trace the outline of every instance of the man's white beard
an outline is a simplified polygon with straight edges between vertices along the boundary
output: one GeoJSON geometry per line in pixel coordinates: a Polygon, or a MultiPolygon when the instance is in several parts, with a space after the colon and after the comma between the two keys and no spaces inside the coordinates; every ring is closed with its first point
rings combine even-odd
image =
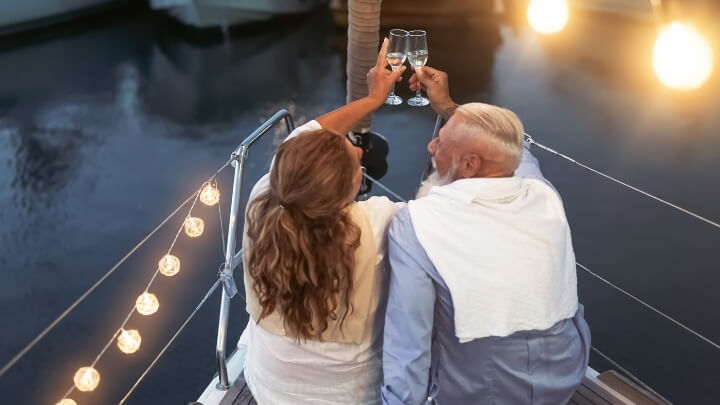
{"type": "Polygon", "coordinates": [[[422,198],[427,195],[432,187],[437,186],[443,186],[448,184],[454,181],[456,167],[454,163],[448,172],[445,176],[441,176],[437,171],[434,159],[433,158],[432,163],[433,170],[431,173],[421,184],[419,189],[416,195],[416,199],[422,198]]]}

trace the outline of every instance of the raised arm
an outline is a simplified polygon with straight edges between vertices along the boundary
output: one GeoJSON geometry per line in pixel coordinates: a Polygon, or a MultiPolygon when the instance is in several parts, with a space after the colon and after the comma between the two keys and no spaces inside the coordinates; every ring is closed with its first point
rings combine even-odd
{"type": "Polygon", "coordinates": [[[401,76],[405,69],[405,66],[392,72],[384,68],[387,64],[386,55],[388,44],[388,38],[384,40],[377,58],[376,65],[368,72],[367,77],[369,95],[361,99],[352,102],[321,116],[315,120],[324,128],[342,135],[346,134],[365,116],[375,111],[383,104],[390,92],[394,82],[401,80],[401,76]]]}
{"type": "Polygon", "coordinates": [[[449,83],[448,76],[445,72],[426,66],[416,70],[410,79],[410,89],[414,91],[419,88],[425,90],[431,103],[433,110],[444,119],[448,120],[458,106],[451,98],[449,92],[449,83]]]}

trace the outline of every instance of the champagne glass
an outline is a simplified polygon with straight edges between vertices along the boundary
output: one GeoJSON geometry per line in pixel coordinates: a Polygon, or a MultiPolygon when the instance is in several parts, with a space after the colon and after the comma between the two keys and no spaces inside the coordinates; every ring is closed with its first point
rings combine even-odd
{"type": "MultiPolygon", "coordinates": [[[[426,64],[428,57],[428,49],[426,37],[426,32],[422,30],[413,30],[408,33],[409,47],[408,60],[412,69],[415,70],[422,68],[426,64]]],[[[408,99],[408,104],[411,106],[424,106],[429,104],[429,99],[422,97],[420,88],[418,87],[415,97],[408,99]]]]}
{"type": "MultiPolygon", "coordinates": [[[[392,29],[389,33],[389,42],[386,57],[388,63],[393,71],[399,68],[404,63],[407,56],[408,40],[408,32],[401,29],[392,29]]],[[[392,89],[384,104],[397,105],[402,104],[403,100],[394,93],[394,82],[392,89]]]]}

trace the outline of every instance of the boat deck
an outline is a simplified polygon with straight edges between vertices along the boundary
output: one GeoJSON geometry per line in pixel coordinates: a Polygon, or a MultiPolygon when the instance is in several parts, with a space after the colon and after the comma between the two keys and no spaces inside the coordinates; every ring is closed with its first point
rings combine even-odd
{"type": "Polygon", "coordinates": [[[219,405],[257,405],[257,403],[253,397],[244,379],[244,375],[242,372],[225,395],[219,405]]]}
{"type": "MultiPolygon", "coordinates": [[[[570,405],[670,405],[669,401],[643,389],[613,370],[600,373],[589,367],[582,383],[568,403],[570,405]]],[[[200,401],[192,404],[213,405],[217,402],[221,405],[258,405],[246,384],[243,374],[241,370],[231,387],[218,402],[212,401],[208,396],[205,402],[201,396],[200,401]]],[[[232,361],[245,357],[241,348],[240,353],[234,353],[232,361]]],[[[208,386],[211,390],[212,384],[208,386]]]]}

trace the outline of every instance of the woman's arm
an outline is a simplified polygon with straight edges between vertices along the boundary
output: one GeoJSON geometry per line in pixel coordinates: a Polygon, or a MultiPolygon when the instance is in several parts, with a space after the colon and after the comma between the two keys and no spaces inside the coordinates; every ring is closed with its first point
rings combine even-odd
{"type": "Polygon", "coordinates": [[[367,77],[369,95],[361,99],[357,100],[338,108],[319,117],[316,120],[323,128],[344,135],[351,131],[362,118],[378,109],[384,102],[389,94],[393,84],[397,81],[401,81],[401,76],[405,69],[405,65],[393,72],[386,69],[386,55],[388,43],[387,37],[383,42],[377,60],[376,65],[368,72],[367,77]]]}

